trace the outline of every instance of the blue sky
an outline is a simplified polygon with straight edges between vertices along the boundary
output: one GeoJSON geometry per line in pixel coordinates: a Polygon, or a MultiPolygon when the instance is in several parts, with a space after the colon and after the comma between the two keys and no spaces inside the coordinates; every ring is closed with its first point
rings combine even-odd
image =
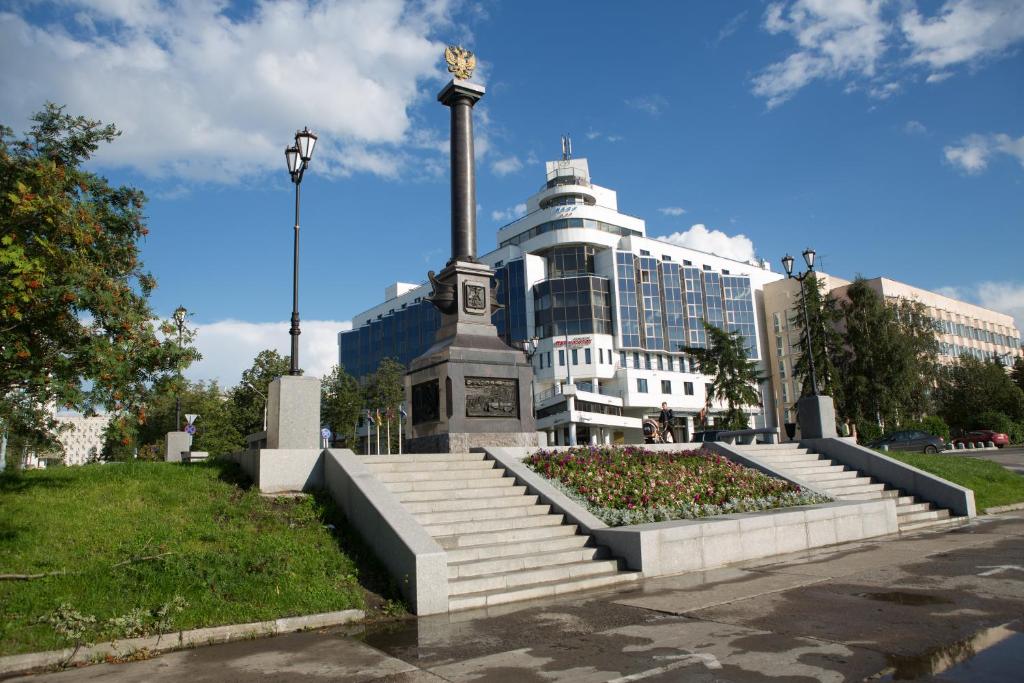
{"type": "Polygon", "coordinates": [[[303,185],[300,310],[304,321],[303,364],[318,372],[334,357],[333,331],[352,315],[380,301],[385,286],[397,280],[418,282],[445,262],[448,248],[447,111],[434,98],[445,81],[443,44],[457,41],[477,52],[488,93],[476,110],[480,251],[494,247],[495,232],[543,182],[543,161],[559,156],[559,135],[570,132],[577,156],[588,157],[594,181],[619,191],[620,210],[646,219],[652,237],[690,231],[686,240],[724,253],[755,254],[771,261],[814,245],[826,270],[845,277],[883,275],[1010,312],[1024,323],[1024,225],[1024,0],[723,2],[579,3],[504,2],[228,3],[116,0],[8,1],[0,16],[0,120],[19,131],[45,100],[67,104],[70,111],[119,124],[125,135],[97,157],[95,168],[109,177],[147,190],[150,234],[142,255],[159,282],[152,304],[167,315],[180,303],[193,311],[206,359],[192,369],[194,377],[218,377],[230,385],[260,347],[288,348],[293,193],[281,153],[296,129],[308,125],[322,137],[303,185]]]}

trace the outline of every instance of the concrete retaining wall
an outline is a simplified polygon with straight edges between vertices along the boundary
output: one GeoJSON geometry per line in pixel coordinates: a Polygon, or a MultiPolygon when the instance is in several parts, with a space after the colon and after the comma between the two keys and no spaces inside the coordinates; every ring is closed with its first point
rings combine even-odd
{"type": "Polygon", "coordinates": [[[420,616],[448,612],[447,552],[431,537],[401,503],[351,450],[343,449],[324,450],[323,477],[326,489],[351,523],[387,567],[413,611],[420,616]]]}
{"type": "Polygon", "coordinates": [[[696,520],[680,520],[597,530],[594,535],[598,543],[608,547],[615,556],[625,560],[630,569],[641,570],[646,577],[670,575],[690,571],[705,570],[754,559],[895,533],[898,529],[895,508],[890,500],[837,502],[798,508],[788,508],[752,513],[742,513],[696,520]]]}
{"type": "Polygon", "coordinates": [[[812,448],[826,457],[901,490],[920,499],[950,510],[954,515],[976,517],[976,510],[973,491],[923,471],[867,448],[843,439],[828,438],[824,439],[806,439],[801,441],[802,446],[812,448]]]}
{"type": "Polygon", "coordinates": [[[261,449],[243,451],[230,454],[228,458],[239,464],[261,492],[278,493],[292,491],[308,491],[324,488],[323,464],[320,449],[261,449]]]}

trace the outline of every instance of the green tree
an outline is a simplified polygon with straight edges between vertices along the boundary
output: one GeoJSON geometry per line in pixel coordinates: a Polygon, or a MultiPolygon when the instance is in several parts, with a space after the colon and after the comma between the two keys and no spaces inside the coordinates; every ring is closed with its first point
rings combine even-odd
{"type": "Polygon", "coordinates": [[[706,322],[707,348],[684,347],[683,351],[691,356],[696,363],[698,371],[714,378],[706,390],[705,412],[710,415],[713,401],[717,399],[725,403],[727,408],[723,424],[724,429],[745,429],[748,425],[748,418],[743,407],[760,405],[760,397],[756,388],[761,380],[757,372],[757,364],[748,357],[744,338],[739,332],[728,332],[706,322]]]}
{"type": "Polygon", "coordinates": [[[382,435],[390,432],[396,439],[400,407],[404,399],[404,378],[406,371],[406,367],[395,359],[385,358],[381,362],[375,372],[369,376],[364,390],[365,406],[375,414],[379,410],[382,418],[379,428],[382,435]]]}
{"type": "Polygon", "coordinates": [[[1017,357],[1012,367],[1011,373],[1011,377],[1018,387],[1024,390],[1024,357],[1017,357]]]}
{"type": "Polygon", "coordinates": [[[983,361],[964,354],[957,362],[942,370],[935,394],[940,414],[953,430],[961,432],[979,428],[993,428],[981,419],[985,413],[1000,413],[1013,422],[1024,421],[1024,391],[1009,377],[1000,363],[991,361],[983,361]]]}
{"type": "Polygon", "coordinates": [[[356,427],[364,405],[364,401],[361,389],[357,381],[340,366],[336,365],[321,379],[321,422],[331,428],[336,442],[340,442],[345,447],[355,450],[357,446],[356,427]]]}
{"type": "Polygon", "coordinates": [[[846,289],[845,296],[838,304],[843,345],[835,351],[835,362],[840,384],[838,412],[843,417],[861,424],[873,423],[884,429],[920,418],[929,412],[931,392],[935,379],[938,346],[932,322],[919,303],[908,301],[888,303],[866,284],[861,277],[846,289]]]}
{"type": "Polygon", "coordinates": [[[82,168],[101,144],[113,142],[119,134],[114,126],[64,114],[64,108],[49,104],[33,117],[34,125],[23,139],[14,139],[11,129],[0,125],[0,378],[0,421],[13,432],[48,433],[52,428],[44,407],[54,405],[90,413],[104,406],[115,415],[118,426],[127,415],[133,421],[152,384],[200,357],[195,349],[177,345],[166,325],[159,336],[148,298],[156,283],[139,259],[139,242],[147,233],[143,212],[145,197],[141,191],[127,186],[114,187],[104,178],[82,168]]]}
{"type": "Polygon", "coordinates": [[[835,300],[828,297],[816,274],[812,273],[804,280],[795,311],[790,321],[791,328],[796,332],[794,345],[797,356],[793,368],[793,375],[802,379],[801,396],[812,395],[812,389],[804,312],[806,306],[807,321],[811,331],[812,352],[819,393],[831,396],[839,404],[842,387],[835,363],[844,342],[836,327],[841,315],[835,300]]]}
{"type": "Polygon", "coordinates": [[[271,381],[288,373],[290,366],[290,356],[283,356],[273,349],[265,349],[256,355],[251,366],[242,373],[241,382],[229,392],[235,428],[243,436],[263,431],[264,415],[268,393],[268,387],[271,381]]]}
{"type": "MultiPolygon", "coordinates": [[[[186,380],[181,387],[180,399],[183,412],[199,415],[195,423],[196,433],[193,439],[193,449],[206,451],[213,455],[223,455],[244,448],[243,436],[235,425],[232,405],[217,382],[190,382],[186,380]]],[[[174,430],[176,394],[172,385],[167,383],[151,393],[151,397],[146,406],[146,421],[137,425],[136,441],[141,451],[151,452],[153,445],[162,460],[166,432],[174,430]]]]}

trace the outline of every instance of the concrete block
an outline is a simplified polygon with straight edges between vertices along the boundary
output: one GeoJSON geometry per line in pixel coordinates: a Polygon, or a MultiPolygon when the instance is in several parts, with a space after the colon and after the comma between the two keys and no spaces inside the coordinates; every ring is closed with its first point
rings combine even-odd
{"type": "Polygon", "coordinates": [[[166,433],[165,442],[165,462],[182,462],[182,453],[190,449],[192,441],[192,436],[186,432],[180,431],[172,431],[166,433]]]}
{"type": "Polygon", "coordinates": [[[314,377],[289,375],[275,379],[269,385],[267,409],[267,446],[271,449],[320,449],[320,380],[314,377]]]}
{"type": "Polygon", "coordinates": [[[722,533],[703,537],[704,568],[712,568],[744,560],[743,549],[737,527],[737,533],[722,533]]]}
{"type": "Polygon", "coordinates": [[[837,537],[834,519],[825,519],[816,521],[807,521],[807,543],[809,548],[813,548],[822,546],[835,544],[837,541],[837,537]]]}
{"type": "Polygon", "coordinates": [[[779,554],[789,553],[807,549],[808,547],[808,540],[806,523],[800,522],[776,527],[776,549],[779,554]]]}
{"type": "Polygon", "coordinates": [[[834,521],[836,540],[840,543],[864,538],[862,519],[863,515],[860,510],[841,515],[837,515],[834,521]]]}
{"type": "Polygon", "coordinates": [[[701,537],[697,536],[691,538],[668,542],[663,544],[659,544],[656,555],[660,560],[659,575],[668,575],[704,569],[706,565],[704,557],[704,542],[701,537]]]}
{"type": "Polygon", "coordinates": [[[838,437],[836,426],[836,419],[834,403],[830,396],[807,396],[800,399],[797,403],[798,420],[800,427],[801,439],[834,438],[838,437]]]}
{"type": "Polygon", "coordinates": [[[772,526],[741,532],[740,537],[743,559],[751,559],[770,556],[777,553],[776,534],[776,528],[773,524],[772,526]]]}

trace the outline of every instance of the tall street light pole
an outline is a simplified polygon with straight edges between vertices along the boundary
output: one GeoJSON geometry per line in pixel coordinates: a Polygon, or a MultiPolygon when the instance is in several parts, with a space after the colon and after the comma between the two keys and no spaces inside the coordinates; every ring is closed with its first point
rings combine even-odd
{"type": "MultiPolygon", "coordinates": [[[[178,335],[177,339],[179,349],[181,348],[185,321],[188,312],[183,306],[179,305],[173,314],[174,321],[177,327],[178,335]]],[[[178,386],[176,394],[176,418],[174,431],[181,431],[180,420],[181,367],[180,360],[177,365],[178,375],[178,386]]]]}
{"type": "Polygon", "coordinates": [[[285,153],[287,165],[292,181],[295,186],[295,209],[293,263],[293,306],[290,331],[291,338],[290,375],[301,375],[298,359],[298,340],[301,333],[298,306],[299,237],[300,219],[300,185],[305,171],[308,167],[318,137],[307,128],[296,132],[293,146],[286,148],[285,153]]]}
{"type": "Polygon", "coordinates": [[[795,279],[799,282],[805,334],[805,338],[811,383],[812,395],[818,396],[819,392],[814,361],[814,353],[806,299],[803,282],[809,276],[814,274],[815,251],[808,247],[802,254],[808,269],[800,275],[793,275],[794,258],[788,254],[782,258],[782,263],[788,278],[795,279]]]}
{"type": "MultiPolygon", "coordinates": [[[[539,344],[539,338],[535,336],[529,340],[522,341],[522,348],[526,357],[528,362],[532,365],[532,360],[537,352],[539,344]]],[[[535,384],[535,378],[531,373],[531,411],[536,415],[535,384]]]]}

